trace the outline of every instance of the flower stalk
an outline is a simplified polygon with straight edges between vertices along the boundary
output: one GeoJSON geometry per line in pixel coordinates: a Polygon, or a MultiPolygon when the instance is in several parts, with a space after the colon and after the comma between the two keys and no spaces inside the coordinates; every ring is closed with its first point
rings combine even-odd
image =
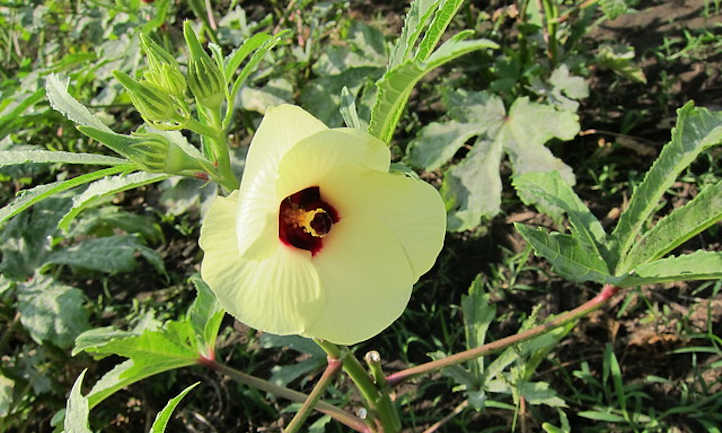
{"type": "MultiPolygon", "coordinates": [[[[201,357],[198,361],[198,363],[221,373],[242,384],[256,388],[260,390],[291,401],[301,403],[307,401],[309,396],[305,394],[270,382],[242,372],[226,365],[209,358],[201,357]]],[[[372,433],[363,420],[351,414],[346,411],[321,400],[317,400],[314,408],[352,429],[361,433],[372,433]]]]}
{"type": "Polygon", "coordinates": [[[429,362],[385,376],[390,387],[396,385],[414,376],[437,370],[474,359],[503,349],[507,347],[536,337],[586,315],[606,304],[620,289],[607,283],[597,296],[574,309],[558,315],[548,322],[527,330],[466,351],[455,354],[439,360],[429,362]]]}
{"type": "Polygon", "coordinates": [[[297,433],[312,411],[320,399],[322,394],[342,367],[342,360],[335,358],[329,356],[327,359],[327,365],[320,379],[316,384],[301,408],[295,415],[283,433],[297,433]]]}
{"type": "Polygon", "coordinates": [[[347,373],[359,390],[367,404],[370,412],[376,415],[384,433],[392,433],[399,432],[401,428],[400,418],[396,409],[388,394],[374,384],[372,379],[355,356],[347,348],[343,354],[340,348],[332,343],[318,339],[313,339],[329,356],[343,359],[343,370],[347,373]]]}

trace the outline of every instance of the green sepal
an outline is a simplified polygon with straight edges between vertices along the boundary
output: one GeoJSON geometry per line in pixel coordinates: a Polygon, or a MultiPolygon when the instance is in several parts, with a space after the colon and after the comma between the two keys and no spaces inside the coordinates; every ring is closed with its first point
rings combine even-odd
{"type": "Polygon", "coordinates": [[[89,126],[78,126],[77,128],[84,134],[100,142],[139,165],[145,171],[153,173],[159,173],[182,174],[203,171],[201,164],[177,145],[161,134],[145,132],[129,136],[100,130],[89,126]]]}
{"type": "Polygon", "coordinates": [[[146,122],[160,129],[180,129],[190,116],[189,110],[186,104],[173,97],[170,93],[147,80],[138,81],[121,71],[113,71],[114,75],[128,91],[132,102],[146,122]]]}

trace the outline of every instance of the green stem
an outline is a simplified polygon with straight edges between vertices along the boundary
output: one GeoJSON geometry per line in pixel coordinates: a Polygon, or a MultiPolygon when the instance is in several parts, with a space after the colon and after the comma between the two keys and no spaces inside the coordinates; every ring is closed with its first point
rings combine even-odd
{"type": "Polygon", "coordinates": [[[343,359],[343,370],[348,374],[359,390],[367,404],[369,409],[377,415],[383,429],[383,433],[394,433],[400,431],[400,423],[398,414],[388,394],[379,389],[374,383],[372,379],[355,356],[347,349],[343,355],[340,348],[332,343],[318,339],[313,340],[331,357],[343,359]]]}
{"type": "Polygon", "coordinates": [[[196,133],[200,135],[211,137],[217,137],[219,133],[218,130],[196,120],[192,118],[188,118],[183,125],[183,128],[187,129],[196,133]]]}
{"type": "MultiPolygon", "coordinates": [[[[270,382],[247,374],[209,358],[202,357],[198,360],[199,364],[204,365],[225,375],[242,384],[256,388],[260,390],[294,402],[304,403],[310,397],[305,394],[270,382]]],[[[373,433],[364,422],[363,420],[351,414],[344,410],[323,401],[317,401],[315,409],[327,415],[350,428],[361,433],[373,433]]]]}
{"type": "Polygon", "coordinates": [[[549,54],[553,64],[556,64],[557,54],[557,41],[556,32],[557,28],[558,8],[554,0],[542,0],[543,5],[545,12],[548,42],[549,50],[549,54]]]}
{"type": "Polygon", "coordinates": [[[551,321],[511,336],[503,338],[487,344],[434,361],[426,363],[394,373],[386,377],[386,381],[392,386],[396,385],[407,379],[417,375],[437,370],[474,359],[503,349],[509,346],[525,341],[543,334],[553,329],[557,328],[586,315],[604,305],[619,291],[618,287],[607,284],[597,296],[574,309],[555,316],[551,321]]]}
{"type": "Polygon", "coordinates": [[[329,356],[327,359],[327,366],[318,382],[316,384],[301,408],[295,415],[283,433],[297,433],[308,417],[320,398],[322,394],[333,378],[342,367],[342,360],[335,358],[329,356]]]}
{"type": "Polygon", "coordinates": [[[211,126],[207,125],[192,118],[188,119],[184,125],[185,128],[204,136],[210,143],[212,161],[215,167],[209,174],[213,179],[229,191],[232,191],[239,188],[239,183],[231,168],[230,160],[229,147],[225,137],[225,134],[221,126],[221,121],[217,109],[211,109],[203,112],[213,125],[211,126]]]}

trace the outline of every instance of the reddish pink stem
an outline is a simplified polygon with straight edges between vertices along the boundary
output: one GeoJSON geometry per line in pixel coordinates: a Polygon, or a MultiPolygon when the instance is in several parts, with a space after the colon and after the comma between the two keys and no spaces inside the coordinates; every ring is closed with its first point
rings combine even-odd
{"type": "Polygon", "coordinates": [[[385,379],[391,387],[413,376],[433,371],[480,357],[503,349],[511,345],[519,343],[538,336],[578,318],[584,316],[605,304],[614,295],[619,291],[618,287],[606,284],[597,296],[574,309],[558,315],[548,322],[527,330],[466,351],[455,354],[439,360],[429,362],[388,375],[385,379]]]}

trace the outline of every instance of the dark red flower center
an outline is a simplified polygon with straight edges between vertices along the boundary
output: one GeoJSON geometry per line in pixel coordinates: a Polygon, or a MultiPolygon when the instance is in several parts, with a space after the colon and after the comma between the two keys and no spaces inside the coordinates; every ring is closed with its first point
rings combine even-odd
{"type": "Polygon", "coordinates": [[[314,255],[320,251],[323,245],[323,237],[329,233],[334,223],[339,221],[338,213],[332,206],[321,198],[319,186],[313,186],[294,193],[282,200],[279,210],[279,239],[285,244],[309,251],[314,255]]]}

